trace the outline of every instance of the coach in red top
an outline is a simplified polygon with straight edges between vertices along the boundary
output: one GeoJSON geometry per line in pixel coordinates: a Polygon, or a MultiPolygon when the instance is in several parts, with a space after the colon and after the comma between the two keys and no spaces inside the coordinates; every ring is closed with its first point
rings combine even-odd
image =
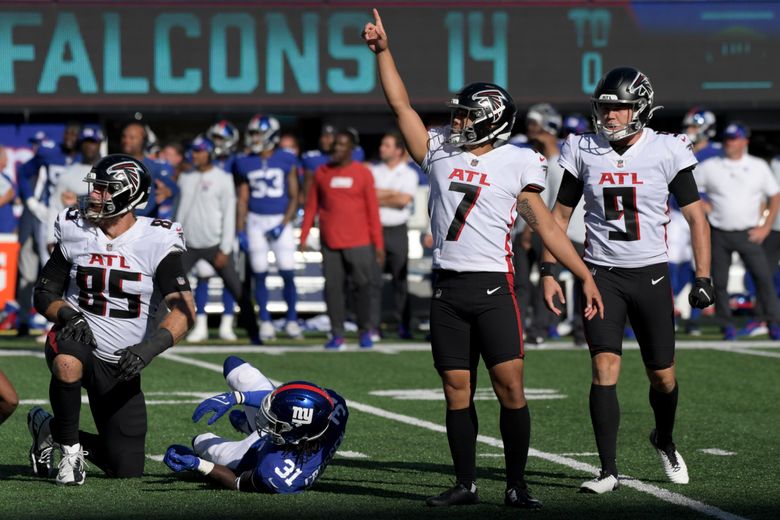
{"type": "Polygon", "coordinates": [[[344,334],[345,296],[343,291],[346,272],[350,274],[355,290],[355,304],[360,332],[359,347],[368,348],[373,346],[370,335],[371,279],[374,261],[383,264],[385,255],[382,230],[373,179],[370,170],[361,164],[352,161],[352,151],[355,145],[355,136],[346,129],[337,133],[330,162],[317,168],[312,185],[307,196],[301,235],[300,250],[304,250],[308,234],[318,213],[325,282],[325,298],[333,335],[324,348],[337,350],[344,349],[344,334]]]}

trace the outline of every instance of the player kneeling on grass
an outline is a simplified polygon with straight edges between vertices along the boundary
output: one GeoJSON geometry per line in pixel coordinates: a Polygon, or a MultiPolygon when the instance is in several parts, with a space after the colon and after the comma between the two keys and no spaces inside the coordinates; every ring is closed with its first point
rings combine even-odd
{"type": "Polygon", "coordinates": [[[332,390],[326,390],[309,382],[295,381],[276,387],[256,368],[237,357],[231,356],[225,360],[223,373],[231,391],[209,398],[198,405],[193,415],[193,421],[197,423],[206,413],[215,412],[207,422],[211,425],[236,405],[243,404],[244,410],[233,410],[228,416],[235,429],[248,435],[241,441],[231,441],[211,433],[203,433],[192,440],[193,449],[180,445],[171,445],[166,452],[163,462],[175,472],[197,471],[228,488],[243,491],[274,493],[298,493],[310,488],[322,475],[343,440],[348,414],[347,406],[343,398],[332,390]]]}

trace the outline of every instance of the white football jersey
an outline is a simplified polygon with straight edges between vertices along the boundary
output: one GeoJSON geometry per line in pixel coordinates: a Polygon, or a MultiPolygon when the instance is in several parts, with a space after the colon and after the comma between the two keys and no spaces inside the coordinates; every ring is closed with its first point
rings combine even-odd
{"type": "Polygon", "coordinates": [[[429,211],[433,241],[433,268],[465,272],[513,272],[510,231],[516,218],[517,197],[525,187],[532,187],[537,191],[544,191],[547,165],[546,158],[534,151],[513,146],[501,146],[479,156],[446,143],[450,127],[429,130],[429,150],[421,166],[430,177],[429,211]]]}
{"type": "Polygon", "coordinates": [[[599,134],[570,135],[564,143],[559,161],[561,166],[584,183],[586,242],[585,260],[600,265],[634,268],[668,261],[666,237],[666,226],[670,220],[668,203],[669,185],[679,171],[697,164],[689,139],[684,135],[660,133],[646,127],[637,142],[620,155],[612,149],[608,140],[599,134]]]}
{"type": "Polygon", "coordinates": [[[76,208],[68,208],[59,214],[55,226],[55,238],[66,260],[72,264],[69,283],[64,298],[72,307],[82,311],[89,324],[97,343],[95,355],[108,362],[119,361],[115,351],[141,342],[153,324],[149,318],[154,316],[162,297],[153,282],[157,266],[170,252],[186,250],[181,225],[167,220],[139,217],[132,227],[114,239],[109,239],[100,228],[81,216],[76,208]]]}

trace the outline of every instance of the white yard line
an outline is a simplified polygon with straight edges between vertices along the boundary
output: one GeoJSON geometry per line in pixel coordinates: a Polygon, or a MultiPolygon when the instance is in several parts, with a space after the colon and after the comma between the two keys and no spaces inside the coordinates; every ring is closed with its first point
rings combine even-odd
{"type": "MultiPolygon", "coordinates": [[[[762,350],[756,350],[753,348],[725,347],[721,346],[712,346],[711,349],[719,351],[736,353],[757,356],[775,358],[780,358],[780,352],[766,352],[762,350]]],[[[757,347],[760,348],[768,348],[766,347],[757,347]]]]}
{"type": "MultiPolygon", "coordinates": [[[[744,520],[743,518],[702,502],[692,499],[680,494],[622,475],[622,485],[653,496],[663,501],[691,509],[700,513],[722,520],[744,520]]],[[[347,404],[352,409],[387,419],[441,433],[446,433],[445,427],[439,424],[413,417],[388,411],[374,406],[348,400],[347,404]]],[[[600,471],[596,466],[578,461],[569,457],[544,452],[531,448],[528,455],[587,473],[595,475],[600,471]]],[[[216,364],[188,358],[168,351],[161,356],[172,361],[196,366],[222,374],[222,366],[216,364]]],[[[502,440],[489,436],[479,435],[477,441],[503,450],[502,440]]]]}

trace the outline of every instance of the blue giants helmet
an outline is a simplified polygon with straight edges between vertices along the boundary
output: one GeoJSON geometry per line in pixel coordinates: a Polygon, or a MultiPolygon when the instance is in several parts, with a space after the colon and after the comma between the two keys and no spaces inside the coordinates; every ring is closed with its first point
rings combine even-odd
{"type": "Polygon", "coordinates": [[[247,126],[245,136],[245,144],[254,154],[273,149],[279,143],[281,135],[281,127],[279,121],[274,117],[257,114],[252,117],[247,126]]]}
{"type": "Polygon", "coordinates": [[[324,434],[330,423],[330,419],[334,409],[334,403],[328,392],[316,385],[302,381],[294,381],[282,385],[278,387],[264,398],[259,412],[256,416],[256,428],[261,433],[267,433],[275,444],[289,444],[296,445],[300,443],[317,439],[324,434]]]}
{"type": "Polygon", "coordinates": [[[239,139],[239,131],[230,121],[222,120],[213,125],[209,128],[206,135],[214,144],[214,152],[217,157],[223,157],[235,152],[239,139]]]}

